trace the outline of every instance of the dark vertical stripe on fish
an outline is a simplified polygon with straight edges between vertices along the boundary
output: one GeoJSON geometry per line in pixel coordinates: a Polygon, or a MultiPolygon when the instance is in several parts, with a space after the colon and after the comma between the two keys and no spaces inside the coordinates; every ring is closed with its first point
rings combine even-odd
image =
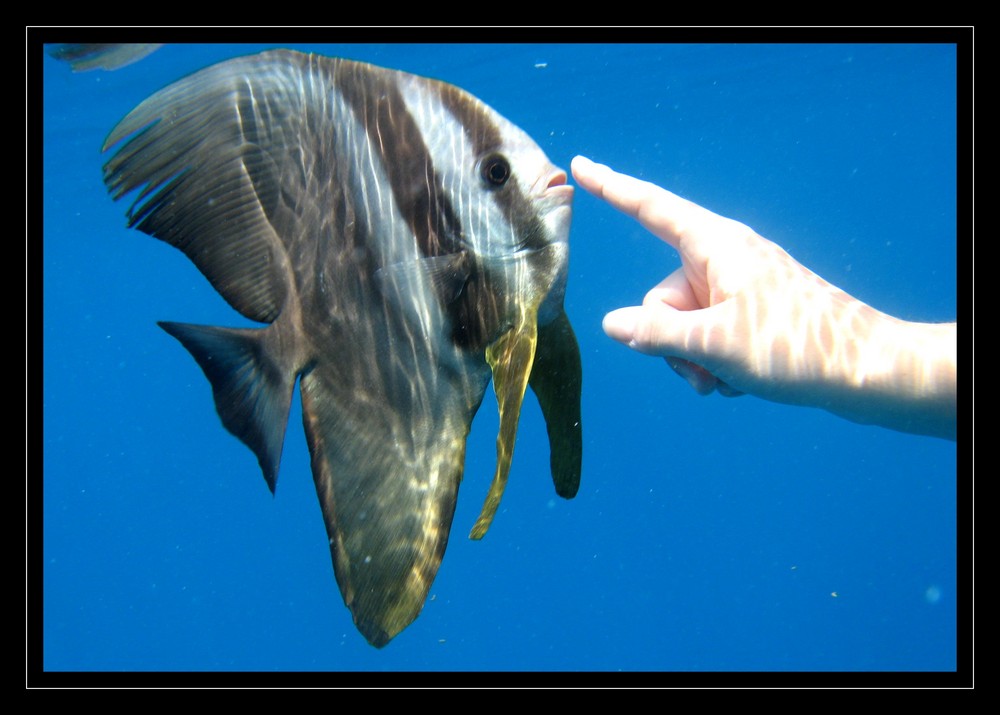
{"type": "Polygon", "coordinates": [[[338,62],[335,75],[336,86],[367,133],[369,141],[380,155],[382,167],[388,178],[397,207],[412,231],[421,252],[427,258],[461,252],[461,226],[435,171],[432,158],[398,88],[396,78],[389,73],[366,65],[348,62],[338,62]],[[413,176],[426,176],[426,182],[413,181],[413,176]]]}
{"type": "MultiPolygon", "coordinates": [[[[396,207],[410,228],[420,252],[425,257],[456,255],[456,269],[469,277],[456,295],[453,285],[441,285],[436,295],[452,322],[452,342],[466,349],[483,349],[499,330],[499,311],[489,277],[462,242],[462,226],[435,169],[433,158],[399,88],[394,74],[356,63],[339,62],[335,72],[336,86],[358,121],[363,126],[388,178],[396,207]],[[414,181],[413,176],[424,176],[426,181],[414,181]]],[[[428,80],[425,88],[441,99],[461,124],[476,148],[500,146],[500,131],[484,112],[449,85],[428,80]]]]}
{"type": "MultiPolygon", "coordinates": [[[[499,150],[503,144],[501,133],[484,105],[470,98],[468,94],[451,85],[445,85],[439,93],[443,105],[463,127],[479,159],[499,150]]],[[[493,193],[493,198],[518,236],[522,237],[518,249],[535,250],[547,246],[544,227],[528,197],[522,193],[516,183],[508,181],[504,186],[493,193]]]]}

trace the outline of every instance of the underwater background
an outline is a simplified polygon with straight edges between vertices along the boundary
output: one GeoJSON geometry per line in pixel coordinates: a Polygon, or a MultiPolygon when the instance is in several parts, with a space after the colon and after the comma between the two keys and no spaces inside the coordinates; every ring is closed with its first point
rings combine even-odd
{"type": "Polygon", "coordinates": [[[269,44],[170,44],[122,70],[75,73],[49,56],[42,58],[43,201],[42,668],[54,671],[955,671],[958,661],[958,515],[956,443],[854,424],[820,411],[749,398],[700,397],[663,362],[616,345],[600,329],[605,312],[634,303],[680,264],[675,251],[582,190],[576,191],[566,307],[580,343],[584,372],[582,485],[575,500],[557,498],[550,481],[545,426],[534,397],[526,398],[508,488],[490,532],[481,543],[465,538],[482,505],[495,466],[496,406],[490,390],[472,428],[450,545],[421,616],[383,649],[375,649],[356,631],[337,587],[312,479],[296,390],[275,497],[269,493],[252,452],[220,426],[208,382],[191,356],[155,322],[245,325],[180,252],[124,225],[128,201],[113,202],[102,185],[102,142],[116,122],[153,91],[212,63],[278,46],[345,57],[445,80],[473,93],[530,134],[565,169],[577,153],[660,185],[758,231],[824,278],[878,309],[907,320],[948,321],[957,319],[957,49],[951,43],[823,44],[296,44],[269,44]]]}

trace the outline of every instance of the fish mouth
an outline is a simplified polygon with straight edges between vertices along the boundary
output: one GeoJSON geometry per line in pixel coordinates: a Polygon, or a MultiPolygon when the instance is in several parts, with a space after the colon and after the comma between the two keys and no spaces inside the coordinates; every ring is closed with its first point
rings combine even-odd
{"type": "Polygon", "coordinates": [[[568,175],[564,170],[556,169],[536,183],[536,189],[542,189],[537,193],[543,198],[554,203],[561,204],[569,204],[572,200],[574,193],[574,187],[568,184],[568,175]]]}

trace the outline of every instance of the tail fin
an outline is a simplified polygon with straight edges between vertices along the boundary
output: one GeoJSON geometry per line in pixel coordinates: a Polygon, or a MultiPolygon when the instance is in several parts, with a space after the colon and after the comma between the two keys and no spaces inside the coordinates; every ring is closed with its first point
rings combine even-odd
{"type": "Polygon", "coordinates": [[[159,322],[160,327],[180,341],[196,360],[212,385],[217,411],[225,427],[248,446],[256,455],[270,490],[274,492],[296,374],[283,369],[265,351],[263,336],[266,329],[236,329],[167,322],[159,322]]]}

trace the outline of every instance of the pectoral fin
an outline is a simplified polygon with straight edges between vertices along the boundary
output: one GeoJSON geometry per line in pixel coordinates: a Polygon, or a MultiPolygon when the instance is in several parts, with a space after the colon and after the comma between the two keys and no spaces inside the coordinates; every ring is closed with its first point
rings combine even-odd
{"type": "Polygon", "coordinates": [[[470,534],[470,538],[478,540],[485,535],[491,524],[505,489],[510,467],[523,398],[532,368],[537,340],[537,312],[532,309],[525,311],[518,323],[486,348],[486,359],[492,370],[494,388],[498,403],[500,422],[497,440],[497,464],[495,474],[482,510],[470,534]]]}
{"type": "Polygon", "coordinates": [[[538,329],[537,347],[529,383],[538,400],[545,419],[549,438],[551,471],[557,495],[569,499],[576,495],[580,482],[582,454],[581,403],[582,375],[580,354],[574,332],[565,313],[560,313],[556,319],[538,329]]]}

